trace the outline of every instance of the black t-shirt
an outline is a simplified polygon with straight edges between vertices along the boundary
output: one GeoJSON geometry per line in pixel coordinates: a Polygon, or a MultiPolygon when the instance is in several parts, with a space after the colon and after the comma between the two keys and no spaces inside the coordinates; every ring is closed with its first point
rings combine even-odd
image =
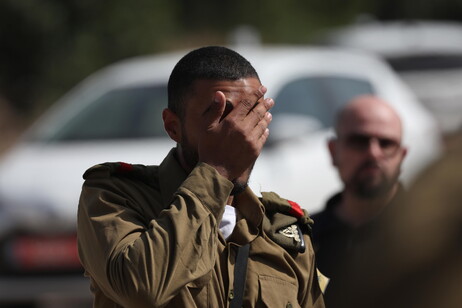
{"type": "MultiPolygon", "coordinates": [[[[340,220],[335,213],[336,208],[340,203],[343,195],[339,193],[330,198],[327,202],[324,210],[312,216],[314,222],[312,232],[312,239],[316,256],[316,260],[317,266],[321,273],[330,279],[329,283],[324,296],[325,300],[326,306],[334,302],[332,298],[340,296],[344,298],[345,294],[342,294],[344,289],[344,284],[350,280],[348,275],[354,275],[353,266],[364,264],[369,261],[364,255],[364,245],[367,245],[370,238],[380,232],[380,221],[379,217],[360,227],[353,227],[340,220]]],[[[403,188],[400,186],[397,196],[403,194],[403,188]]],[[[387,209],[391,208],[391,204],[388,204],[387,209]]]]}

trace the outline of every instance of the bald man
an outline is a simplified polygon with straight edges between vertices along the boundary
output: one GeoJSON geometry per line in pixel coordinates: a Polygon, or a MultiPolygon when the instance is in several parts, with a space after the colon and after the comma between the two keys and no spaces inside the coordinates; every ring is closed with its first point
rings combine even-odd
{"type": "Polygon", "coordinates": [[[407,149],[401,145],[402,133],[402,125],[398,115],[389,104],[379,98],[372,96],[360,96],[347,103],[337,116],[335,130],[337,136],[329,141],[328,146],[333,165],[337,168],[340,178],[343,183],[343,190],[330,198],[323,211],[312,216],[315,222],[313,230],[313,240],[315,247],[318,268],[330,281],[325,294],[326,306],[328,306],[329,298],[342,290],[342,286],[336,285],[337,279],[345,270],[351,260],[357,262],[361,255],[361,244],[371,233],[377,219],[384,209],[394,202],[400,194],[401,186],[398,180],[402,162],[406,155],[407,149]]]}

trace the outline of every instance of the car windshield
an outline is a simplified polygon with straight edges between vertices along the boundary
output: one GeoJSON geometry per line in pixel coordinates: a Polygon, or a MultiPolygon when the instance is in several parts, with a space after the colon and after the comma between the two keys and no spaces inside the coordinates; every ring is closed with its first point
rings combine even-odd
{"type": "Polygon", "coordinates": [[[280,114],[293,114],[299,116],[305,116],[315,120],[323,127],[332,127],[336,113],[343,105],[356,96],[364,94],[374,94],[374,88],[368,81],[357,78],[334,76],[311,76],[294,80],[286,84],[277,95],[275,99],[276,103],[271,112],[273,115],[280,114]]]}
{"type": "Polygon", "coordinates": [[[106,93],[90,104],[68,122],[58,129],[51,135],[46,138],[49,141],[69,141],[100,140],[146,138],[161,136],[165,136],[161,114],[163,109],[167,106],[167,85],[158,85],[160,86],[138,87],[127,88],[114,90],[106,93]]]}
{"type": "MultiPolygon", "coordinates": [[[[101,96],[83,109],[70,120],[43,138],[39,138],[43,141],[61,142],[70,141],[114,140],[159,137],[166,137],[161,116],[163,110],[167,105],[167,85],[162,85],[124,88],[110,91],[101,96]]],[[[373,86],[366,80],[335,76],[311,76],[293,80],[282,87],[275,99],[277,103],[272,110],[272,115],[285,114],[310,117],[318,122],[324,127],[332,126],[334,115],[339,108],[353,97],[362,94],[374,94],[373,86]]]]}

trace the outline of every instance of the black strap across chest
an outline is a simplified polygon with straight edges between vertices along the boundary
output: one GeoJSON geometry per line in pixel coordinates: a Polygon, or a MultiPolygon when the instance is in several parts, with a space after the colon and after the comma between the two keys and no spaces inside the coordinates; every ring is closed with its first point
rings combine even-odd
{"type": "Polygon", "coordinates": [[[245,245],[238,248],[235,267],[234,272],[234,285],[233,290],[234,292],[234,296],[230,304],[230,308],[242,308],[243,297],[245,289],[246,276],[247,270],[247,266],[250,244],[245,245]]]}

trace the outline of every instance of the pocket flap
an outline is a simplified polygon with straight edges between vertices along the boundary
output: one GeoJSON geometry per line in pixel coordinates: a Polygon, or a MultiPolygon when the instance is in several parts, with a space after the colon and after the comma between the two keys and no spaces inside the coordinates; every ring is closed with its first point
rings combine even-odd
{"type": "Polygon", "coordinates": [[[276,277],[263,275],[259,275],[259,282],[261,298],[266,307],[294,307],[292,308],[300,307],[298,301],[297,296],[298,290],[297,285],[291,282],[276,277]]]}

